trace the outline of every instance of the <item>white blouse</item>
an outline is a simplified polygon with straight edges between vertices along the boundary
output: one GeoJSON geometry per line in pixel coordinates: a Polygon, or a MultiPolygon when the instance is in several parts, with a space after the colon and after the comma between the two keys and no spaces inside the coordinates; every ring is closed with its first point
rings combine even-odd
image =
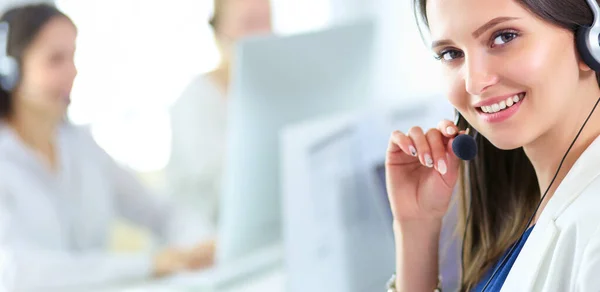
{"type": "Polygon", "coordinates": [[[151,195],[132,173],[118,165],[94,141],[88,131],[69,125],[61,127],[57,136],[58,171],[52,171],[46,161],[23,143],[13,130],[0,123],[0,291],[47,290],[51,288],[112,283],[123,281],[139,280],[152,276],[152,255],[148,253],[112,253],[108,251],[109,230],[115,217],[123,217],[148,228],[163,241],[175,240],[177,226],[182,224],[182,217],[176,216],[174,205],[161,198],[151,195]]]}
{"type": "Polygon", "coordinates": [[[200,75],[191,81],[181,96],[174,104],[171,109],[172,147],[170,161],[166,169],[166,173],[168,188],[177,198],[185,201],[202,215],[205,225],[209,228],[207,232],[216,232],[218,223],[219,198],[222,191],[222,182],[224,170],[227,127],[227,100],[224,92],[206,75],[200,75]]]}

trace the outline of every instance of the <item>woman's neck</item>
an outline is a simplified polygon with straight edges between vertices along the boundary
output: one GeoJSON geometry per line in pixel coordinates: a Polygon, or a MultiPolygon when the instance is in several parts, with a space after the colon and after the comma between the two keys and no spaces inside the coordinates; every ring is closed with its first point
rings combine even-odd
{"type": "Polygon", "coordinates": [[[223,94],[223,96],[226,96],[229,88],[230,76],[229,64],[227,62],[223,62],[222,64],[213,71],[208,74],[211,79],[216,83],[219,89],[223,94]]]}
{"type": "Polygon", "coordinates": [[[543,195],[547,188],[552,184],[545,199],[542,203],[542,208],[552,196],[557,188],[575,163],[588,146],[600,135],[600,105],[596,108],[579,136],[568,153],[561,166],[560,163],[579,132],[585,120],[590,114],[600,95],[598,92],[593,95],[588,94],[589,98],[581,101],[584,105],[579,112],[572,112],[568,114],[574,118],[569,118],[562,119],[548,132],[529,145],[524,146],[524,150],[532,164],[536,172],[540,189],[543,195]],[[556,173],[560,164],[560,171],[556,173]]]}
{"type": "Polygon", "coordinates": [[[54,170],[56,166],[55,140],[60,121],[55,121],[35,113],[35,112],[24,109],[15,108],[15,110],[11,116],[7,119],[7,123],[17,134],[24,143],[35,151],[43,156],[49,163],[50,167],[54,170]]]}

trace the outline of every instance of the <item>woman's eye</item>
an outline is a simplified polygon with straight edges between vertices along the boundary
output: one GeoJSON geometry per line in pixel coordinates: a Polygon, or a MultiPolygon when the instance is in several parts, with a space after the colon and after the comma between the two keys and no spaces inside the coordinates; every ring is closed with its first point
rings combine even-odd
{"type": "Polygon", "coordinates": [[[456,50],[448,50],[443,52],[439,55],[438,59],[441,59],[445,61],[451,61],[457,58],[459,58],[463,56],[461,51],[456,50]]]}
{"type": "Polygon", "coordinates": [[[511,41],[518,36],[517,35],[517,34],[513,32],[505,32],[496,36],[493,40],[492,46],[504,45],[505,44],[511,41]]]}

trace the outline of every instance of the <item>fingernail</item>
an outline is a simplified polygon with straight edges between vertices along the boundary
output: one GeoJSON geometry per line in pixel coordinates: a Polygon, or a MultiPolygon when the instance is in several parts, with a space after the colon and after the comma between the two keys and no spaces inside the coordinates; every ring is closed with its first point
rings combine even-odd
{"type": "Polygon", "coordinates": [[[409,150],[412,156],[417,156],[417,152],[415,148],[413,148],[415,147],[411,145],[410,147],[409,145],[409,150]]]}
{"type": "Polygon", "coordinates": [[[447,170],[447,167],[445,162],[443,161],[445,160],[439,160],[438,163],[438,167],[437,167],[439,172],[443,175],[446,174],[447,170]]]}
{"type": "Polygon", "coordinates": [[[426,166],[431,168],[432,166],[433,168],[433,161],[432,157],[428,154],[425,154],[424,156],[426,164],[426,166]]]}
{"type": "Polygon", "coordinates": [[[456,132],[454,128],[450,126],[446,128],[446,130],[447,134],[452,135],[454,135],[456,132]]]}

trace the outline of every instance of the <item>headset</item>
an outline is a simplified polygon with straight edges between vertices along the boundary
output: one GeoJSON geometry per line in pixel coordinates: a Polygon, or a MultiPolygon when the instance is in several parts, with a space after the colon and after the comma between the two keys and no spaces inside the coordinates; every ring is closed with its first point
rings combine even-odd
{"type": "Polygon", "coordinates": [[[13,91],[19,81],[20,71],[19,65],[16,59],[8,54],[8,46],[10,31],[8,22],[4,21],[5,22],[0,22],[0,86],[4,91],[11,92],[13,91]]]}
{"type": "MultiPolygon", "coordinates": [[[[575,37],[576,46],[579,54],[586,65],[590,67],[594,72],[600,73],[600,9],[597,0],[586,0],[593,14],[593,23],[589,26],[581,26],[576,30],[575,37]]],[[[502,258],[483,288],[481,292],[485,292],[497,274],[504,266],[506,262],[511,256],[516,248],[521,242],[525,234],[538,211],[540,206],[554,182],[568,154],[575,143],[600,102],[599,98],[573,140],[560,162],[557,170],[545,192],[544,192],[533,213],[527,223],[519,238],[502,258]]],[[[477,144],[475,138],[466,134],[461,134],[455,138],[452,144],[452,149],[455,155],[464,161],[468,161],[474,159],[477,153],[477,144]]],[[[465,229],[463,236],[461,260],[462,258],[462,272],[461,277],[464,277],[464,242],[466,237],[467,227],[470,221],[472,209],[468,208],[465,229]]],[[[460,113],[454,123],[457,124],[460,118],[460,113]]]]}
{"type": "Polygon", "coordinates": [[[600,33],[600,8],[597,0],[586,0],[593,14],[593,23],[589,26],[581,26],[577,29],[576,36],[576,46],[583,61],[593,70],[600,73],[600,39],[599,41],[600,33]]]}

